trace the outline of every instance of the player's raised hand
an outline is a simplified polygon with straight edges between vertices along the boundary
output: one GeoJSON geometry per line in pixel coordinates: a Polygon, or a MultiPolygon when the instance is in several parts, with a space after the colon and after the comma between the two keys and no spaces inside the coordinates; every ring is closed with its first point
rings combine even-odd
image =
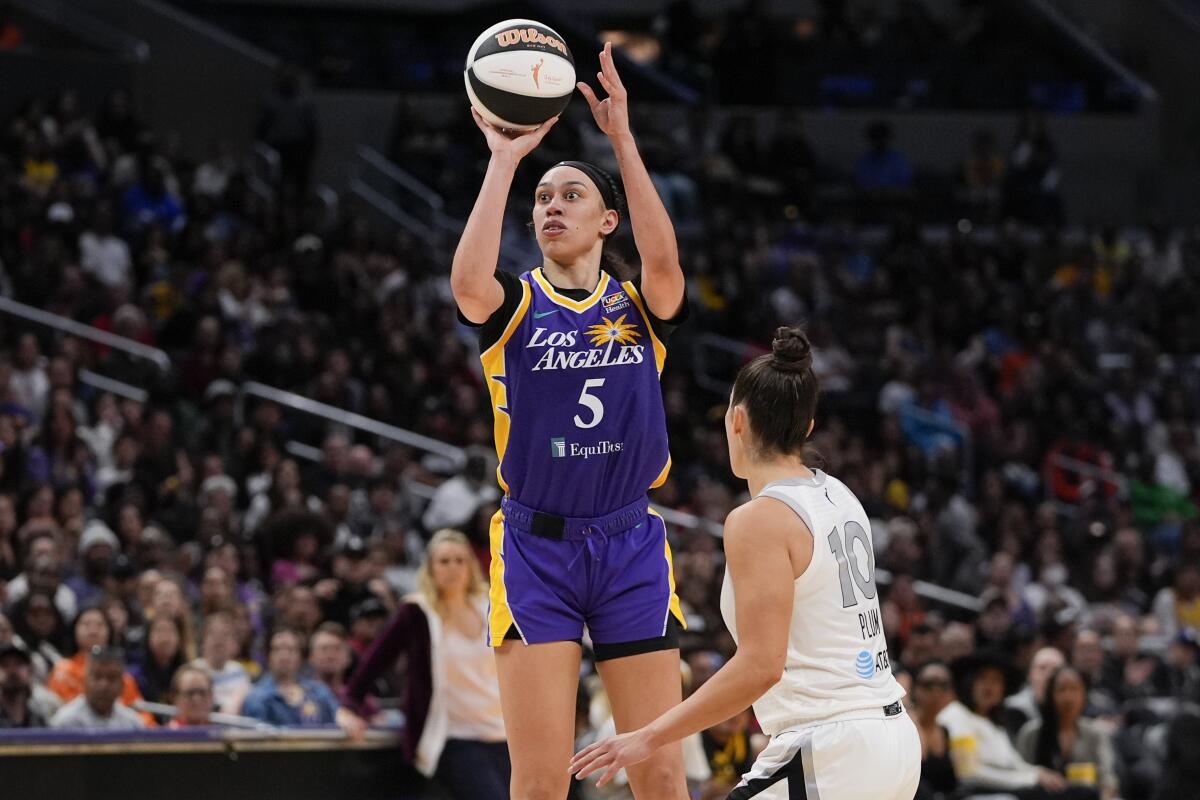
{"type": "Polygon", "coordinates": [[[597,73],[597,80],[608,96],[601,101],[590,86],[583,82],[577,83],[577,87],[588,103],[599,128],[610,138],[630,133],[630,123],[628,111],[628,95],[618,73],[613,59],[611,42],[606,42],[604,48],[599,55],[601,71],[597,73]]]}
{"type": "Polygon", "coordinates": [[[597,787],[603,787],[611,781],[621,769],[639,763],[652,755],[655,749],[651,744],[644,730],[640,730],[614,736],[590,745],[574,756],[569,767],[569,772],[581,780],[596,772],[603,771],[597,782],[597,787]]]}
{"type": "Polygon", "coordinates": [[[508,131],[500,129],[485,121],[473,106],[471,112],[476,124],[484,134],[489,148],[494,155],[508,156],[518,161],[538,146],[544,137],[557,121],[559,117],[553,117],[531,131],[508,131]]]}

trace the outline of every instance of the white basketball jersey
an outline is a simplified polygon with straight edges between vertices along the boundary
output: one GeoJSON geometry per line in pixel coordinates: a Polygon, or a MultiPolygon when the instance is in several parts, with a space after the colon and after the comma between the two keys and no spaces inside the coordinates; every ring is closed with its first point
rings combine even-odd
{"type": "MultiPolygon", "coordinates": [[[[902,698],[905,692],[892,676],[882,624],[875,575],[875,560],[868,518],[859,501],[844,484],[816,469],[812,478],[795,478],[770,484],[759,494],[785,503],[799,515],[814,536],[813,556],[807,571],[794,582],[793,605],[786,661],[782,679],[754,704],[754,711],[764,732],[773,735],[788,728],[859,710],[880,709],[902,698]]],[[[721,613],[736,642],[737,638],[734,588],[727,570],[721,596],[721,613]]]]}

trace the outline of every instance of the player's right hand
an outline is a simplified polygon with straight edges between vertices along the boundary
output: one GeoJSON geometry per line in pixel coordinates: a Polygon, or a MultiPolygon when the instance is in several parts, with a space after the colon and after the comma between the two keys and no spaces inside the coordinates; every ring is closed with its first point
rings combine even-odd
{"type": "Polygon", "coordinates": [[[518,161],[538,146],[544,137],[557,121],[559,117],[553,117],[535,129],[527,132],[501,130],[485,121],[476,109],[472,107],[471,112],[476,124],[484,134],[491,152],[496,156],[506,156],[518,161]]]}

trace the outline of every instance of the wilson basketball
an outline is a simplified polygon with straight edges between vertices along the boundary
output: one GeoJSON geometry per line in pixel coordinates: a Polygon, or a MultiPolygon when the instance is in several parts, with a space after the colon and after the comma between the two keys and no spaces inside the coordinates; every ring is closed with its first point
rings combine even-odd
{"type": "Polygon", "coordinates": [[[468,53],[464,75],[467,93],[472,105],[486,121],[499,128],[515,130],[530,130],[562,112],[568,104],[576,82],[573,58],[563,38],[554,30],[539,22],[523,19],[510,19],[487,28],[476,40],[468,53]]]}

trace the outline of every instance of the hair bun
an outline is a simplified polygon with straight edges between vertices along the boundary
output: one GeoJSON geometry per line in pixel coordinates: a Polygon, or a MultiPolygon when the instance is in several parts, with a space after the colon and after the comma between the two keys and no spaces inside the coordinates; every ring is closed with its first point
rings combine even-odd
{"type": "Polygon", "coordinates": [[[810,369],[812,365],[812,351],[810,342],[804,331],[798,327],[782,327],[777,328],[772,343],[772,365],[775,369],[783,372],[802,373],[810,369]]]}

